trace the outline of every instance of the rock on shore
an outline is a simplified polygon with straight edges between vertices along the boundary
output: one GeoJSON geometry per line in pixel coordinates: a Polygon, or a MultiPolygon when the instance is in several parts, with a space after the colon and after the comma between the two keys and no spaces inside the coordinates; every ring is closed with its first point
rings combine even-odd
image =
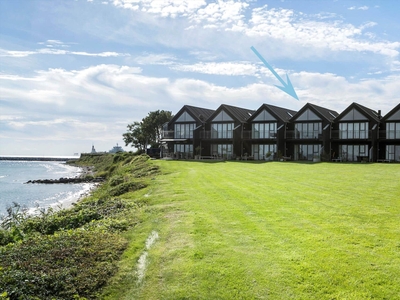
{"type": "Polygon", "coordinates": [[[30,184],[28,183],[36,184],[34,183],[43,184],[47,184],[74,183],[96,183],[103,182],[105,178],[99,177],[76,177],[74,178],[68,178],[50,179],[46,179],[30,180],[25,183],[30,184]]]}

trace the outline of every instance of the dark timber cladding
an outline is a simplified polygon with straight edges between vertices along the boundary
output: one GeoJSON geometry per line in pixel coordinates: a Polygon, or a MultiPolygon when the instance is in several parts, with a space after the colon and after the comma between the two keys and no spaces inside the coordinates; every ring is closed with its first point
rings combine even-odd
{"type": "Polygon", "coordinates": [[[241,157],[245,155],[245,153],[249,153],[250,149],[247,149],[243,143],[242,135],[248,120],[255,111],[243,108],[222,104],[206,121],[204,129],[200,134],[202,155],[217,158],[234,159],[237,157],[241,157]]]}
{"type": "Polygon", "coordinates": [[[274,159],[274,157],[277,153],[281,153],[284,156],[288,158],[286,142],[286,133],[290,119],[297,113],[296,111],[267,104],[263,104],[248,120],[249,125],[247,123],[248,130],[245,131],[243,137],[245,143],[251,150],[251,155],[255,160],[268,159],[274,159]]]}
{"type": "Polygon", "coordinates": [[[377,157],[378,147],[377,143],[380,119],[379,113],[357,103],[351,103],[335,120],[332,132],[332,147],[333,151],[332,155],[334,159],[349,161],[370,161],[368,160],[376,161],[377,157]]]}
{"type": "Polygon", "coordinates": [[[173,118],[172,120],[164,125],[161,142],[161,153],[162,157],[187,158],[192,158],[194,154],[194,149],[200,144],[199,135],[199,130],[205,123],[206,119],[210,117],[215,110],[186,105],[185,104],[173,118]]]}
{"type": "MultiPolygon", "coordinates": [[[[381,119],[379,131],[378,148],[378,157],[377,161],[400,161],[400,103],[395,107],[381,119]]],[[[379,111],[377,115],[380,115],[379,111]]]]}
{"type": "Polygon", "coordinates": [[[330,153],[331,146],[330,143],[330,135],[332,123],[338,114],[336,111],[324,108],[313,104],[308,103],[291,118],[286,137],[287,143],[287,151],[292,154],[294,160],[312,160],[315,158],[320,159],[323,153],[330,153]]]}
{"type": "Polygon", "coordinates": [[[400,103],[382,118],[381,113],[356,103],[352,103],[340,114],[333,110],[308,103],[297,112],[289,109],[263,103],[257,110],[252,110],[224,104],[214,110],[186,105],[176,114],[172,120],[164,125],[162,140],[163,157],[184,158],[192,158],[196,155],[202,158],[270,160],[274,159],[297,160],[356,161],[400,162],[400,103]]]}

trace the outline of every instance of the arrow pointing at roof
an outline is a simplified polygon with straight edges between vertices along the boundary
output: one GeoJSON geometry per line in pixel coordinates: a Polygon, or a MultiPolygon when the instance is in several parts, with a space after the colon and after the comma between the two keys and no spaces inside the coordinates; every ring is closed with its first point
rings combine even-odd
{"type": "Polygon", "coordinates": [[[267,62],[258,52],[252,45],[250,49],[258,56],[258,57],[264,64],[273,74],[281,83],[283,86],[283,87],[275,85],[277,87],[291,96],[298,100],[300,100],[299,99],[287,74],[286,73],[287,83],[283,80],[267,62]]]}

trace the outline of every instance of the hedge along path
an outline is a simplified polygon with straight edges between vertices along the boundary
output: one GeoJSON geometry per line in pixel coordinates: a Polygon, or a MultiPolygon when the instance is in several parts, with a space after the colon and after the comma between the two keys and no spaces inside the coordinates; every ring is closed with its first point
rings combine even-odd
{"type": "Polygon", "coordinates": [[[397,275],[400,268],[398,217],[400,213],[400,182],[394,178],[400,178],[400,169],[398,165],[368,164],[326,164],[223,162],[214,163],[173,161],[156,161],[164,174],[156,177],[149,199],[149,219],[142,224],[143,231],[157,230],[160,238],[148,253],[149,264],[141,285],[125,289],[122,299],[216,299],[385,299],[399,298],[400,282],[397,275]]]}

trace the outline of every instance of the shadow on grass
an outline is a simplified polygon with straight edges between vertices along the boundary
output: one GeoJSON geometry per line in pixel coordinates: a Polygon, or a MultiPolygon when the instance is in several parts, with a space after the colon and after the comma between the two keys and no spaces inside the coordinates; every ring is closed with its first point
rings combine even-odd
{"type": "Polygon", "coordinates": [[[193,163],[213,164],[231,162],[231,163],[250,164],[263,164],[274,163],[289,164],[312,165],[323,164],[346,165],[363,165],[367,166],[369,165],[376,164],[378,163],[372,162],[363,163],[361,162],[334,162],[326,161],[322,162],[304,161],[274,161],[252,160],[228,160],[208,159],[204,159],[198,160],[190,159],[184,160],[186,159],[175,159],[170,161],[188,162],[193,163]]]}

